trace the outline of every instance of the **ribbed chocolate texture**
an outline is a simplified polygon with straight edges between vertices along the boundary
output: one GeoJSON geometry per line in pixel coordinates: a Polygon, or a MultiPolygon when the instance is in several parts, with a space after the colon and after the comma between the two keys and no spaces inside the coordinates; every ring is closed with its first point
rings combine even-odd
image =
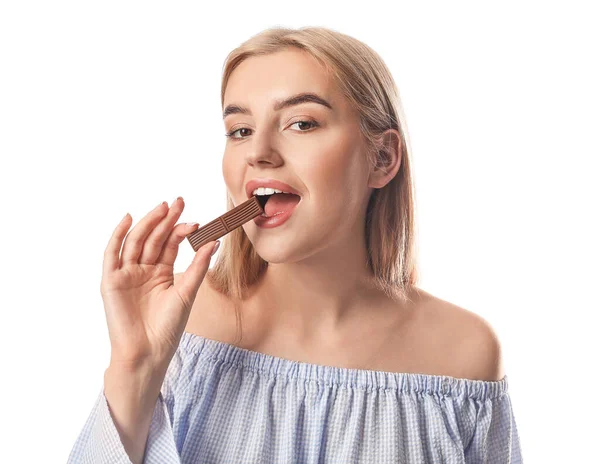
{"type": "Polygon", "coordinates": [[[186,236],[188,240],[195,252],[208,242],[216,240],[264,212],[263,206],[255,195],[250,199],[210,222],[191,233],[186,236]]]}

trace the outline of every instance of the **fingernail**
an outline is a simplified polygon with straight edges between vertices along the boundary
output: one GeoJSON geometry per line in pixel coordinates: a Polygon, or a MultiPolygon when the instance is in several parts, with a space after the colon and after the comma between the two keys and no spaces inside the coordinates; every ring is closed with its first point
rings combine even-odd
{"type": "Polygon", "coordinates": [[[186,226],[190,227],[194,227],[198,225],[198,223],[196,222],[192,222],[194,223],[186,223],[186,226]]]}
{"type": "Polygon", "coordinates": [[[211,254],[212,257],[216,252],[218,249],[220,245],[220,241],[217,241],[215,245],[211,254]]]}

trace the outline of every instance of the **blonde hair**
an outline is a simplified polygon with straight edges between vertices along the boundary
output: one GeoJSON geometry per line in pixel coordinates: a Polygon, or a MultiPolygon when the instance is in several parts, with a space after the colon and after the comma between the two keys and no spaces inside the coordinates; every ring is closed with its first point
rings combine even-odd
{"type": "MultiPolygon", "coordinates": [[[[360,116],[360,128],[369,148],[365,154],[371,166],[375,167],[381,160],[381,136],[387,129],[396,129],[401,137],[400,155],[401,163],[398,173],[384,187],[374,189],[368,203],[365,225],[366,245],[369,258],[368,262],[374,276],[374,285],[388,296],[406,298],[408,288],[418,282],[416,259],[414,189],[410,166],[411,153],[405,117],[398,91],[390,72],[380,56],[368,46],[355,38],[330,29],[319,27],[308,27],[297,29],[276,27],[264,30],[240,45],[227,56],[223,69],[221,92],[221,103],[223,108],[225,91],[231,74],[242,61],[253,56],[271,54],[292,47],[305,51],[318,60],[331,75],[341,91],[360,116]]],[[[269,264],[256,253],[243,228],[239,227],[223,238],[220,252],[213,267],[207,272],[206,277],[214,288],[234,301],[237,325],[241,338],[241,317],[240,304],[245,298],[247,289],[259,280],[269,264]]],[[[227,194],[227,212],[235,206],[227,194]]]]}

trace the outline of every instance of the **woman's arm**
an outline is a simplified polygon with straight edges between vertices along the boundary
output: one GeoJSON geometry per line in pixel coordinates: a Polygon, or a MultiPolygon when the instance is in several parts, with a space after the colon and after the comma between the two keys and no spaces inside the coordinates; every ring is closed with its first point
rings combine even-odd
{"type": "Polygon", "coordinates": [[[105,372],[104,378],[105,394],[110,412],[124,447],[133,464],[142,464],[150,426],[153,414],[164,378],[166,371],[142,367],[130,368],[110,365],[105,372]]]}

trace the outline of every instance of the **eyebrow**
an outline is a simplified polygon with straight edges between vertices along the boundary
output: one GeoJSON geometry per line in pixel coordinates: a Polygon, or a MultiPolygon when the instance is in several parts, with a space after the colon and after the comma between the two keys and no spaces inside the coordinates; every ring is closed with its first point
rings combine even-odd
{"type": "MultiPolygon", "coordinates": [[[[319,104],[333,110],[332,105],[325,99],[314,93],[300,93],[285,99],[276,101],[273,108],[276,111],[289,107],[310,102],[319,104]]],[[[223,119],[232,114],[240,114],[251,115],[251,111],[249,109],[236,104],[230,104],[225,109],[223,115],[223,119]]]]}

